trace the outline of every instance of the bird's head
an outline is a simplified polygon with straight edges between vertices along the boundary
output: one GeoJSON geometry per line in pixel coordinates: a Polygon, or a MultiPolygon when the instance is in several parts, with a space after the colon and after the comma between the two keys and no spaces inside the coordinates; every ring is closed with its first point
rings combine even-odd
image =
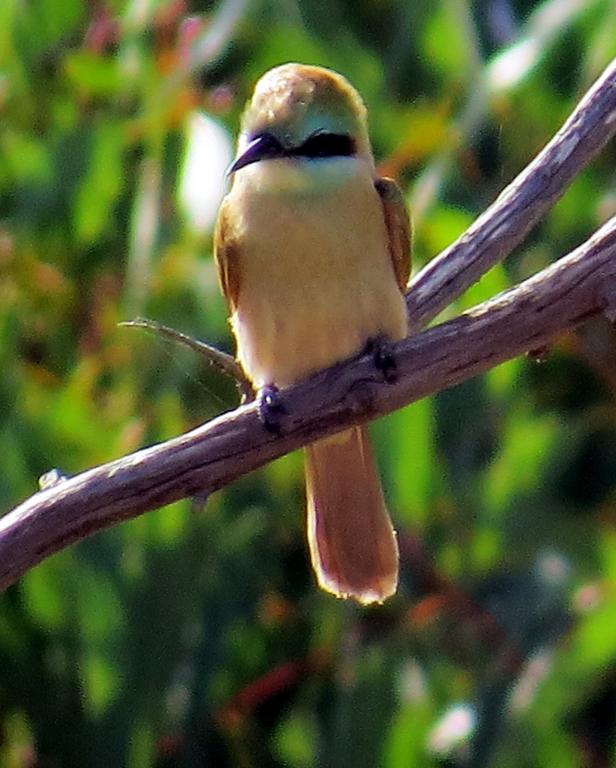
{"type": "Polygon", "coordinates": [[[304,175],[325,176],[335,166],[340,171],[346,167],[351,169],[360,162],[372,170],[374,166],[367,130],[365,107],[359,95],[346,79],[332,71],[321,67],[296,64],[285,64],[269,71],[258,81],[253,96],[244,113],[236,158],[228,172],[233,174],[248,166],[278,160],[291,171],[299,168],[304,175]]]}

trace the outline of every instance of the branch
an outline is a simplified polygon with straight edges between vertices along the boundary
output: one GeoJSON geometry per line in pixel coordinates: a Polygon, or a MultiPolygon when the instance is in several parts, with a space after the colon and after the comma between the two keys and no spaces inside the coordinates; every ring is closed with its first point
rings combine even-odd
{"type": "Polygon", "coordinates": [[[532,228],[564,193],[567,187],[576,176],[600,151],[616,133],[616,62],[615,58],[585,95],[561,129],[528,167],[504,190],[491,207],[482,214],[460,238],[434,259],[410,281],[407,298],[411,330],[425,325],[476,281],[492,266],[506,257],[526,236],[532,228]]]}
{"type": "Polygon", "coordinates": [[[282,436],[274,437],[261,426],[255,403],[241,407],[179,437],[86,472],[34,495],[0,520],[0,591],[12,583],[23,573],[50,554],[101,529],[184,497],[208,494],[269,461],[317,438],[349,426],[390,412],[427,395],[460,382],[522,352],[544,347],[560,332],[599,312],[614,312],[616,305],[616,216],[586,243],[536,276],[451,321],[413,336],[394,346],[400,379],[394,384],[383,383],[370,355],[336,366],[281,392],[283,408],[282,436]]]}
{"type": "MultiPolygon", "coordinates": [[[[428,330],[396,345],[400,379],[393,385],[382,383],[369,356],[334,367],[280,393],[287,413],[282,423],[283,435],[276,438],[262,428],[255,404],[245,405],[182,436],[48,486],[0,519],[0,591],[12,583],[24,572],[54,552],[101,529],[184,497],[210,493],[245,473],[316,438],[382,414],[461,381],[522,352],[543,347],[560,332],[599,312],[616,315],[616,223],[614,219],[572,254],[530,280],[450,322],[428,330]]],[[[493,264],[505,256],[561,194],[575,175],[616,132],[616,62],[612,63],[585,97],[555,139],[458,241],[414,278],[407,297],[412,326],[427,322],[493,264]]]]}

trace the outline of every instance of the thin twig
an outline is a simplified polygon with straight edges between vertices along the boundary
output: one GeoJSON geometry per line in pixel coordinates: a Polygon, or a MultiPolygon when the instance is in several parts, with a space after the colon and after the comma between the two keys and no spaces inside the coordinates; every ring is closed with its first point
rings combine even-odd
{"type": "Polygon", "coordinates": [[[250,401],[253,397],[253,390],[241,367],[232,356],[206,343],[196,339],[182,332],[153,320],[142,318],[137,318],[130,321],[123,321],[117,324],[124,327],[147,329],[173,342],[181,344],[191,349],[201,356],[208,364],[212,365],[225,375],[235,380],[245,401],[250,401]]]}

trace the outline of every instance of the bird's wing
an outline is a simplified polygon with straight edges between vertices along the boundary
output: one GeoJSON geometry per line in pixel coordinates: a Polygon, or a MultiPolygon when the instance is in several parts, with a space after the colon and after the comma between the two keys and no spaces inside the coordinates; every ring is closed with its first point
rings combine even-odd
{"type": "Polygon", "coordinates": [[[394,271],[400,290],[405,293],[410,275],[411,225],[405,202],[401,190],[393,179],[385,178],[380,178],[375,181],[375,187],[381,199],[385,222],[389,238],[389,247],[394,271]]]}
{"type": "Polygon", "coordinates": [[[228,219],[226,211],[226,204],[224,200],[219,212],[214,235],[214,258],[217,266],[219,283],[231,313],[235,311],[238,301],[240,285],[239,264],[239,252],[240,246],[228,219]]]}

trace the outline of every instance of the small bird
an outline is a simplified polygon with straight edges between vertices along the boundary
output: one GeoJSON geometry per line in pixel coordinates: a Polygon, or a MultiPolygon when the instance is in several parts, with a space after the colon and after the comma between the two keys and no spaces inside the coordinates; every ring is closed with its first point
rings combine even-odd
{"type": "MultiPolygon", "coordinates": [[[[231,326],[236,339],[238,360],[256,391],[276,391],[330,365],[361,353],[370,344],[400,340],[407,335],[407,316],[404,296],[410,269],[410,222],[401,192],[393,180],[377,177],[367,127],[366,109],[358,93],[341,75],[321,67],[290,63],[273,68],[260,78],[243,116],[236,158],[228,171],[233,181],[218,214],[214,249],[221,288],[229,308],[231,326]]],[[[398,579],[398,548],[365,426],[356,426],[306,446],[307,532],[313,567],[320,587],[340,598],[351,597],[364,604],[383,601],[396,591],[398,579]]]]}

